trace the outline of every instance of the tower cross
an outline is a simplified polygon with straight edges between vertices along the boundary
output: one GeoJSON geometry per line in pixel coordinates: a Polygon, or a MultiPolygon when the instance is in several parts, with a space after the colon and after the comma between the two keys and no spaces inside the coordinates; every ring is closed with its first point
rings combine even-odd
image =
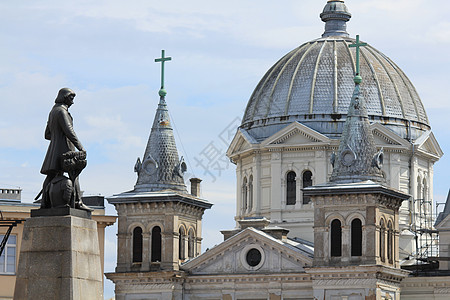
{"type": "Polygon", "coordinates": [[[360,47],[367,46],[367,43],[361,43],[359,39],[359,35],[356,35],[356,43],[354,44],[350,44],[349,47],[355,47],[356,49],[356,76],[359,75],[360,75],[360,47]]]}
{"type": "Polygon", "coordinates": [[[165,57],[165,50],[162,50],[162,53],[161,58],[159,58],[155,59],[155,62],[161,62],[161,90],[164,89],[164,65],[166,61],[169,61],[173,58],[169,57],[165,57]]]}

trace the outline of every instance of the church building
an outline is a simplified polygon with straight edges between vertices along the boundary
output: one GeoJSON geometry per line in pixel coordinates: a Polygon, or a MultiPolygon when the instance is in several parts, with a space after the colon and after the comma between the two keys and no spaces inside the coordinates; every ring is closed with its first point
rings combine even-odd
{"type": "MultiPolygon", "coordinates": [[[[173,300],[206,299],[240,300],[323,299],[331,300],[382,299],[448,299],[450,294],[450,268],[447,262],[439,261],[435,239],[441,231],[441,259],[450,258],[450,236],[444,232],[450,231],[450,199],[435,225],[432,217],[433,165],[444,155],[433,134],[424,106],[413,84],[399,67],[384,54],[370,45],[350,36],[346,27],[351,15],[343,0],[328,0],[320,16],[326,27],[322,37],[305,43],[283,56],[265,74],[250,97],[242,121],[226,154],[236,166],[236,228],[221,231],[225,241],[201,254],[201,226],[203,212],[212,207],[212,202],[199,198],[200,178],[191,178],[191,192],[187,191],[183,176],[188,166],[178,154],[169,117],[163,80],[159,94],[160,99],[144,156],[136,161],[137,182],[133,190],[109,197],[108,201],[115,206],[118,214],[118,260],[115,272],[105,275],[115,283],[116,300],[161,299],[173,300]]],[[[163,70],[166,59],[164,52],[160,60],[163,70]]]]}

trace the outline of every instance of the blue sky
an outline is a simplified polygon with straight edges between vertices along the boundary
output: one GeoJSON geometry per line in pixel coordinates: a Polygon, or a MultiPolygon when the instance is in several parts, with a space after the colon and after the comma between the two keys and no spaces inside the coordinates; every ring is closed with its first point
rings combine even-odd
{"type": "MultiPolygon", "coordinates": [[[[20,1],[1,1],[0,6],[0,112],[0,187],[19,187],[23,189],[23,201],[30,202],[39,191],[44,177],[39,172],[48,144],[43,137],[47,116],[60,87],[69,87],[76,91],[75,105],[71,108],[75,130],[88,152],[88,166],[81,176],[81,186],[86,194],[99,194],[107,196],[132,189],[136,179],[133,167],[137,157],[142,157],[158,101],[160,66],[154,62],[164,48],[173,59],[166,64],[166,97],[174,126],[179,152],[186,158],[190,173],[202,179],[203,197],[216,204],[203,218],[204,250],[222,241],[219,230],[234,228],[235,196],[235,168],[219,156],[221,169],[204,169],[196,163],[203,151],[213,146],[223,154],[227,148],[224,130],[232,129],[242,115],[251,93],[266,71],[287,52],[307,41],[320,37],[325,25],[318,19],[326,0],[282,0],[174,1],[134,0],[126,1],[108,0],[86,1],[25,0],[20,1]]],[[[347,0],[346,4],[353,16],[347,27],[351,36],[360,35],[362,39],[392,58],[403,70],[415,85],[427,111],[434,133],[445,153],[449,150],[450,132],[449,127],[450,103],[446,89],[450,81],[450,22],[448,18],[450,1],[402,0],[347,0]]],[[[448,178],[450,160],[446,154],[434,167],[434,200],[443,202],[449,189],[448,178]]],[[[115,228],[110,228],[106,245],[106,271],[113,271],[115,264],[115,228]]],[[[113,296],[113,285],[107,282],[105,296],[113,296]]],[[[108,207],[108,213],[115,214],[114,208],[108,207]]]]}

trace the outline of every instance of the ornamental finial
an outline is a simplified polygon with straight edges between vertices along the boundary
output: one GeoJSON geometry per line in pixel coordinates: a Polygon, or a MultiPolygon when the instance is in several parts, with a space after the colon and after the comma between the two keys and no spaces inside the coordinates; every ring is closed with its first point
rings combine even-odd
{"type": "Polygon", "coordinates": [[[164,67],[165,61],[169,61],[173,59],[170,57],[165,57],[165,50],[161,50],[162,53],[161,58],[159,58],[155,59],[155,62],[161,62],[161,87],[159,91],[159,96],[161,97],[165,97],[167,94],[166,90],[164,88],[164,67]]]}

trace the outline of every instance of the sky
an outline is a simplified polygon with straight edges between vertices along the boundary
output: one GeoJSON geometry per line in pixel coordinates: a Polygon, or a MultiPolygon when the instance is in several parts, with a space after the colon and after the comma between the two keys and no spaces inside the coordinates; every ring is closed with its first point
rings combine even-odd
{"type": "MultiPolygon", "coordinates": [[[[319,17],[326,0],[251,0],[205,1],[103,0],[89,1],[23,0],[19,1],[1,1],[0,6],[0,180],[0,187],[21,187],[23,202],[30,202],[40,190],[44,177],[39,172],[49,143],[43,137],[48,114],[60,87],[69,87],[76,92],[75,104],[70,108],[74,121],[74,128],[88,153],[88,165],[81,175],[80,182],[85,194],[109,196],[133,189],[137,177],[133,170],[137,157],[142,158],[159,98],[157,94],[160,86],[160,65],[154,62],[164,48],[172,60],[166,63],[165,85],[168,104],[179,153],[188,162],[188,175],[202,178],[202,197],[214,203],[212,209],[205,212],[203,226],[203,250],[221,242],[220,230],[234,228],[235,202],[235,167],[225,158],[225,152],[239,123],[250,95],[267,70],[280,58],[303,43],[320,37],[325,27],[319,17]],[[214,162],[206,161],[206,154],[214,152],[214,162]]],[[[448,16],[450,1],[437,0],[346,0],[346,4],[352,14],[347,30],[352,37],[359,33],[361,38],[394,60],[413,82],[424,104],[434,133],[444,153],[449,151],[450,132],[447,119],[450,114],[450,103],[447,88],[450,81],[450,23],[448,16]]],[[[444,203],[449,189],[450,158],[445,155],[434,167],[434,201],[444,203]]],[[[116,226],[107,228],[105,271],[114,271],[116,255],[116,226]]],[[[105,298],[113,297],[113,283],[105,281],[105,298]]],[[[107,214],[116,214],[114,207],[107,205],[107,214]]]]}

